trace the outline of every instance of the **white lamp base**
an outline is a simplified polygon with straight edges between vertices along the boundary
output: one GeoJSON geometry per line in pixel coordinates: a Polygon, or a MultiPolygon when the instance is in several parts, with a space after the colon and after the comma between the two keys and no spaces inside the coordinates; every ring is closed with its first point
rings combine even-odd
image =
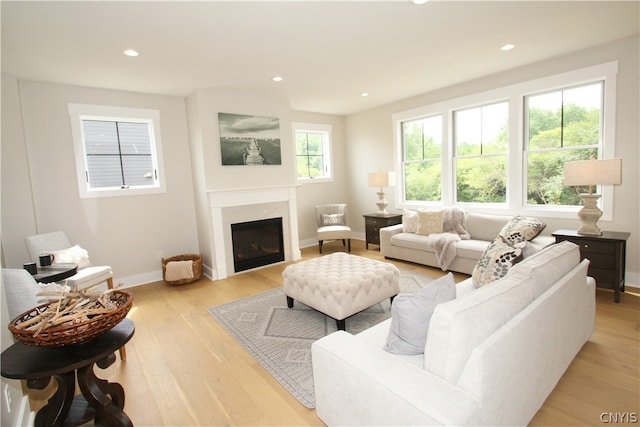
{"type": "Polygon", "coordinates": [[[588,235],[602,235],[602,231],[597,226],[597,221],[602,215],[602,211],[597,206],[597,200],[602,196],[598,194],[579,194],[583,202],[583,208],[578,213],[578,215],[581,219],[583,224],[581,228],[577,230],[577,234],[588,235]]]}
{"type": "Polygon", "coordinates": [[[381,214],[386,214],[388,213],[386,209],[388,202],[385,198],[385,193],[381,190],[380,192],[376,192],[379,198],[378,202],[376,204],[378,208],[378,213],[381,214]]]}

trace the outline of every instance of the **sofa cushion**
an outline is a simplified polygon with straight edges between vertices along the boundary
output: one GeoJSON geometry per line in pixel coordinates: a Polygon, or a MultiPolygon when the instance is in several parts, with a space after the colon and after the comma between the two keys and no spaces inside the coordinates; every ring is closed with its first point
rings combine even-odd
{"type": "Polygon", "coordinates": [[[532,240],[542,232],[547,225],[535,218],[516,215],[503,227],[499,234],[504,238],[506,242],[513,246],[518,243],[532,240]]]}
{"type": "Polygon", "coordinates": [[[475,286],[479,288],[495,281],[505,276],[511,267],[522,259],[522,249],[513,247],[506,242],[502,236],[497,236],[487,248],[474,268],[472,274],[472,278],[475,286]]]}
{"type": "Polygon", "coordinates": [[[456,258],[464,258],[474,260],[478,260],[482,255],[489,245],[491,241],[487,241],[471,239],[472,240],[461,240],[456,243],[456,258]]]}
{"type": "Polygon", "coordinates": [[[386,344],[383,349],[389,353],[410,355],[424,353],[430,319],[436,306],[441,303],[452,300],[456,297],[456,287],[452,273],[448,274],[434,281],[415,293],[398,295],[394,300],[391,309],[392,319],[386,344]]]}
{"type": "Polygon", "coordinates": [[[443,211],[435,211],[419,210],[417,213],[417,227],[416,234],[422,235],[426,235],[443,232],[443,211]]]}
{"type": "Polygon", "coordinates": [[[391,245],[409,249],[412,249],[429,252],[434,252],[434,249],[428,246],[427,240],[424,235],[419,235],[415,233],[400,233],[393,235],[390,239],[391,245]]]}
{"type": "Polygon", "coordinates": [[[402,231],[406,233],[415,233],[417,230],[417,221],[418,219],[416,211],[409,210],[405,208],[402,215],[402,231]]]}
{"type": "Polygon", "coordinates": [[[424,369],[454,384],[474,348],[502,326],[534,300],[532,278],[515,275],[502,278],[492,284],[467,293],[456,299],[437,306],[431,319],[425,349],[424,369]]]}
{"type": "Polygon", "coordinates": [[[471,239],[482,240],[490,242],[494,240],[499,234],[502,229],[508,222],[511,218],[510,216],[473,213],[471,211],[467,216],[467,227],[471,239]]]}
{"type": "Polygon", "coordinates": [[[579,246],[567,241],[563,241],[557,244],[552,245],[528,257],[510,269],[507,276],[530,277],[533,279],[534,293],[535,298],[537,298],[572,269],[580,262],[580,253],[579,246]]]}

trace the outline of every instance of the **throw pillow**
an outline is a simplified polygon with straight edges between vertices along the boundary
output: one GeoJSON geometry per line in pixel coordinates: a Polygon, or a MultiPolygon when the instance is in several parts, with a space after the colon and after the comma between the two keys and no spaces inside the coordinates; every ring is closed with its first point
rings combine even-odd
{"type": "Polygon", "coordinates": [[[521,242],[533,240],[536,237],[543,231],[546,226],[546,224],[535,218],[516,215],[503,227],[499,235],[503,237],[509,244],[514,245],[521,242]]]}
{"type": "Polygon", "coordinates": [[[417,225],[416,234],[423,235],[427,235],[435,233],[443,233],[443,211],[433,211],[419,210],[417,213],[417,225]]]}
{"type": "Polygon", "coordinates": [[[54,251],[50,253],[54,255],[53,264],[73,263],[78,265],[78,269],[82,269],[90,266],[91,264],[89,258],[88,251],[77,245],[68,248],[63,250],[54,251]]]}
{"type": "Polygon", "coordinates": [[[417,229],[417,212],[415,211],[409,210],[405,208],[402,215],[402,231],[406,233],[416,233],[417,229]]]}
{"type": "Polygon", "coordinates": [[[425,348],[429,327],[429,323],[433,313],[438,304],[455,299],[456,295],[456,288],[452,273],[446,275],[429,284],[416,293],[398,295],[394,300],[391,308],[392,318],[388,336],[384,350],[393,354],[410,355],[423,354],[425,348]]]}
{"type": "Polygon", "coordinates": [[[344,225],[344,214],[322,214],[322,225],[344,225]]]}
{"type": "Polygon", "coordinates": [[[509,268],[518,262],[522,259],[522,249],[512,247],[506,242],[502,236],[498,236],[487,248],[473,270],[472,275],[472,279],[475,287],[478,288],[493,282],[505,276],[508,272],[509,268]]]}

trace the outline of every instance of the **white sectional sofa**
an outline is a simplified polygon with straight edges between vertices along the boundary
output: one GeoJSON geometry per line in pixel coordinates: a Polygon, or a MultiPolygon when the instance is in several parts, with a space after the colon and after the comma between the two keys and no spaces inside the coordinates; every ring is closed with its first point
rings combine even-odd
{"type": "MultiPolygon", "coordinates": [[[[471,239],[456,241],[456,257],[448,266],[448,270],[467,274],[471,274],[478,261],[487,247],[498,235],[502,229],[513,217],[505,215],[494,215],[474,213],[468,213],[466,217],[468,231],[471,239]]],[[[428,245],[428,236],[418,234],[410,232],[403,232],[403,224],[380,228],[380,250],[383,257],[408,261],[437,268],[440,268],[434,247],[428,245]]],[[[547,235],[540,235],[530,242],[537,250],[555,242],[554,237],[547,235]]]]}
{"type": "Polygon", "coordinates": [[[385,321],[357,335],[340,330],[319,340],[312,345],[313,369],[318,417],[329,426],[400,425],[498,425],[521,426],[530,422],[576,355],[593,332],[595,321],[595,282],[587,276],[588,260],[580,261],[579,247],[568,241],[548,247],[512,267],[505,277],[476,290],[467,280],[456,285],[457,298],[436,306],[430,321],[424,354],[398,355],[384,351],[392,319],[385,321]]]}

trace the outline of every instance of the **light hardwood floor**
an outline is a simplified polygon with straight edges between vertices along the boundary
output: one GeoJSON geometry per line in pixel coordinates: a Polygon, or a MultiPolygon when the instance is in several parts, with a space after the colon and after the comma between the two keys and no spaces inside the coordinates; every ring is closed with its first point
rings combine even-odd
{"type": "MultiPolygon", "coordinates": [[[[244,273],[219,281],[201,280],[188,285],[175,287],[159,282],[129,289],[134,296],[134,306],[128,316],[136,325],[135,335],[127,346],[127,361],[121,362],[119,357],[115,364],[105,370],[96,369],[97,376],[121,383],[126,391],[125,410],[136,426],[308,426],[323,425],[312,410],[307,409],[294,398],[241,347],[207,312],[207,308],[280,286],[285,263],[244,273]]],[[[532,422],[534,426],[601,425],[601,413],[639,412],[639,371],[640,297],[627,293],[622,295],[620,304],[613,303],[613,293],[597,290],[596,331],[577,356],[532,422]]],[[[352,241],[352,253],[377,259],[383,259],[375,246],[366,251],[362,241],[352,241]]],[[[444,275],[442,271],[404,262],[393,263],[436,276],[444,275]]],[[[318,256],[317,247],[302,249],[304,261],[318,256]]],[[[323,249],[324,254],[343,250],[340,243],[329,243],[323,249]]],[[[456,280],[465,279],[465,275],[456,275],[456,280]]]]}

